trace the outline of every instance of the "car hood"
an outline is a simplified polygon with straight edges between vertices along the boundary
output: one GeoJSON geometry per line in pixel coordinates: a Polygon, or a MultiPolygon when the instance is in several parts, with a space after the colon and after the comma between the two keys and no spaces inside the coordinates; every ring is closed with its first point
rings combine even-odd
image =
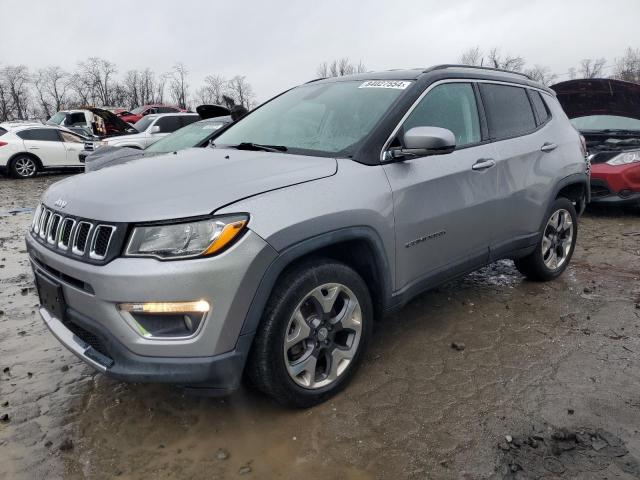
{"type": "Polygon", "coordinates": [[[106,145],[99,148],[95,151],[87,156],[85,160],[85,172],[89,172],[115,165],[122,164],[135,159],[154,155],[153,153],[134,148],[113,146],[106,145]]]}
{"type": "Polygon", "coordinates": [[[580,79],[562,82],[550,87],[556,92],[558,100],[569,118],[575,118],[593,115],[612,115],[640,119],[640,84],[610,79],[580,79]]]}
{"type": "Polygon", "coordinates": [[[132,162],[68,178],[51,186],[43,196],[44,203],[53,208],[55,203],[65,204],[64,213],[107,222],[138,222],[175,219],[209,214],[214,211],[233,202],[265,192],[334,175],[337,170],[337,160],[329,158],[256,151],[243,151],[230,149],[195,148],[148,158],[142,158],[132,162]]]}

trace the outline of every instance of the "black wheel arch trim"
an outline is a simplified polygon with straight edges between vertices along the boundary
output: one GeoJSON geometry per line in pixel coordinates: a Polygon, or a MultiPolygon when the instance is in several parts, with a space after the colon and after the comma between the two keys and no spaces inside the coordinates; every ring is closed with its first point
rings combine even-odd
{"type": "Polygon", "coordinates": [[[257,329],[270,296],[281,273],[294,262],[320,249],[350,241],[365,241],[371,247],[375,262],[375,268],[381,283],[380,287],[383,293],[381,300],[383,311],[391,300],[392,284],[391,280],[392,274],[382,240],[378,234],[372,227],[364,226],[356,226],[336,230],[303,240],[288,247],[280,252],[266,270],[254,295],[244,322],[240,335],[254,333],[257,329]]]}
{"type": "MultiPolygon", "coordinates": [[[[563,178],[558,181],[553,189],[551,198],[549,198],[545,216],[542,223],[544,223],[549,214],[555,200],[558,196],[561,190],[566,187],[572,185],[583,185],[585,192],[585,198],[584,205],[580,205],[577,210],[578,215],[580,215],[584,209],[586,205],[590,200],[590,180],[588,174],[584,173],[574,173],[563,178]]],[[[542,231],[545,225],[541,225],[540,230],[542,231]]]]}

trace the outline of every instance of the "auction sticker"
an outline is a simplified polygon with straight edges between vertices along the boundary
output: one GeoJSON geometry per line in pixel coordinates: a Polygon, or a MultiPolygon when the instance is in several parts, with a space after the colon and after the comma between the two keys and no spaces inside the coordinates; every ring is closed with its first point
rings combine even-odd
{"type": "Polygon", "coordinates": [[[380,88],[395,89],[399,89],[403,90],[407,88],[412,82],[408,81],[386,80],[369,80],[371,81],[366,81],[357,88],[380,88]]]}

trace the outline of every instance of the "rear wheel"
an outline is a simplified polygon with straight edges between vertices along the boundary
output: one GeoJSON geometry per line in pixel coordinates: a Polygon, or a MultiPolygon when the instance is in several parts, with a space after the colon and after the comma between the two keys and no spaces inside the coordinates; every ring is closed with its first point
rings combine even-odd
{"type": "Polygon", "coordinates": [[[373,310],[370,296],[366,285],[360,276],[348,266],[331,260],[317,260],[306,262],[288,272],[277,284],[266,310],[259,330],[255,338],[247,369],[248,376],[255,386],[286,406],[299,407],[309,407],[324,401],[342,389],[356,370],[368,343],[372,330],[373,310]]]}
{"type": "Polygon", "coordinates": [[[536,249],[528,256],[515,261],[516,268],[531,280],[540,281],[547,281],[557,278],[567,268],[573,253],[577,237],[577,216],[574,206],[571,201],[565,198],[559,198],[555,200],[536,249]]]}
{"type": "Polygon", "coordinates": [[[12,175],[17,178],[30,178],[35,176],[38,170],[38,165],[36,161],[33,157],[26,155],[20,155],[13,159],[10,165],[10,170],[12,175]]]}

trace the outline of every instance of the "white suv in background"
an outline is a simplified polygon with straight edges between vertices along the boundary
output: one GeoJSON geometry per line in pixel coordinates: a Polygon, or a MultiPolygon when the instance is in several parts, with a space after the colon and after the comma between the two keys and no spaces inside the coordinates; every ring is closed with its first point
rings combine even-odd
{"type": "Polygon", "coordinates": [[[139,133],[110,137],[106,138],[102,141],[88,142],[86,146],[87,150],[97,149],[100,146],[110,146],[127,147],[140,149],[144,149],[169,134],[183,127],[200,120],[200,116],[195,113],[168,113],[164,114],[149,114],[134,124],[134,127],[139,133]]]}
{"type": "Polygon", "coordinates": [[[4,168],[16,178],[27,178],[35,176],[38,172],[47,169],[60,169],[72,167],[84,167],[79,158],[79,154],[84,148],[84,138],[64,128],[47,125],[6,123],[0,125],[0,169],[4,168]]]}

